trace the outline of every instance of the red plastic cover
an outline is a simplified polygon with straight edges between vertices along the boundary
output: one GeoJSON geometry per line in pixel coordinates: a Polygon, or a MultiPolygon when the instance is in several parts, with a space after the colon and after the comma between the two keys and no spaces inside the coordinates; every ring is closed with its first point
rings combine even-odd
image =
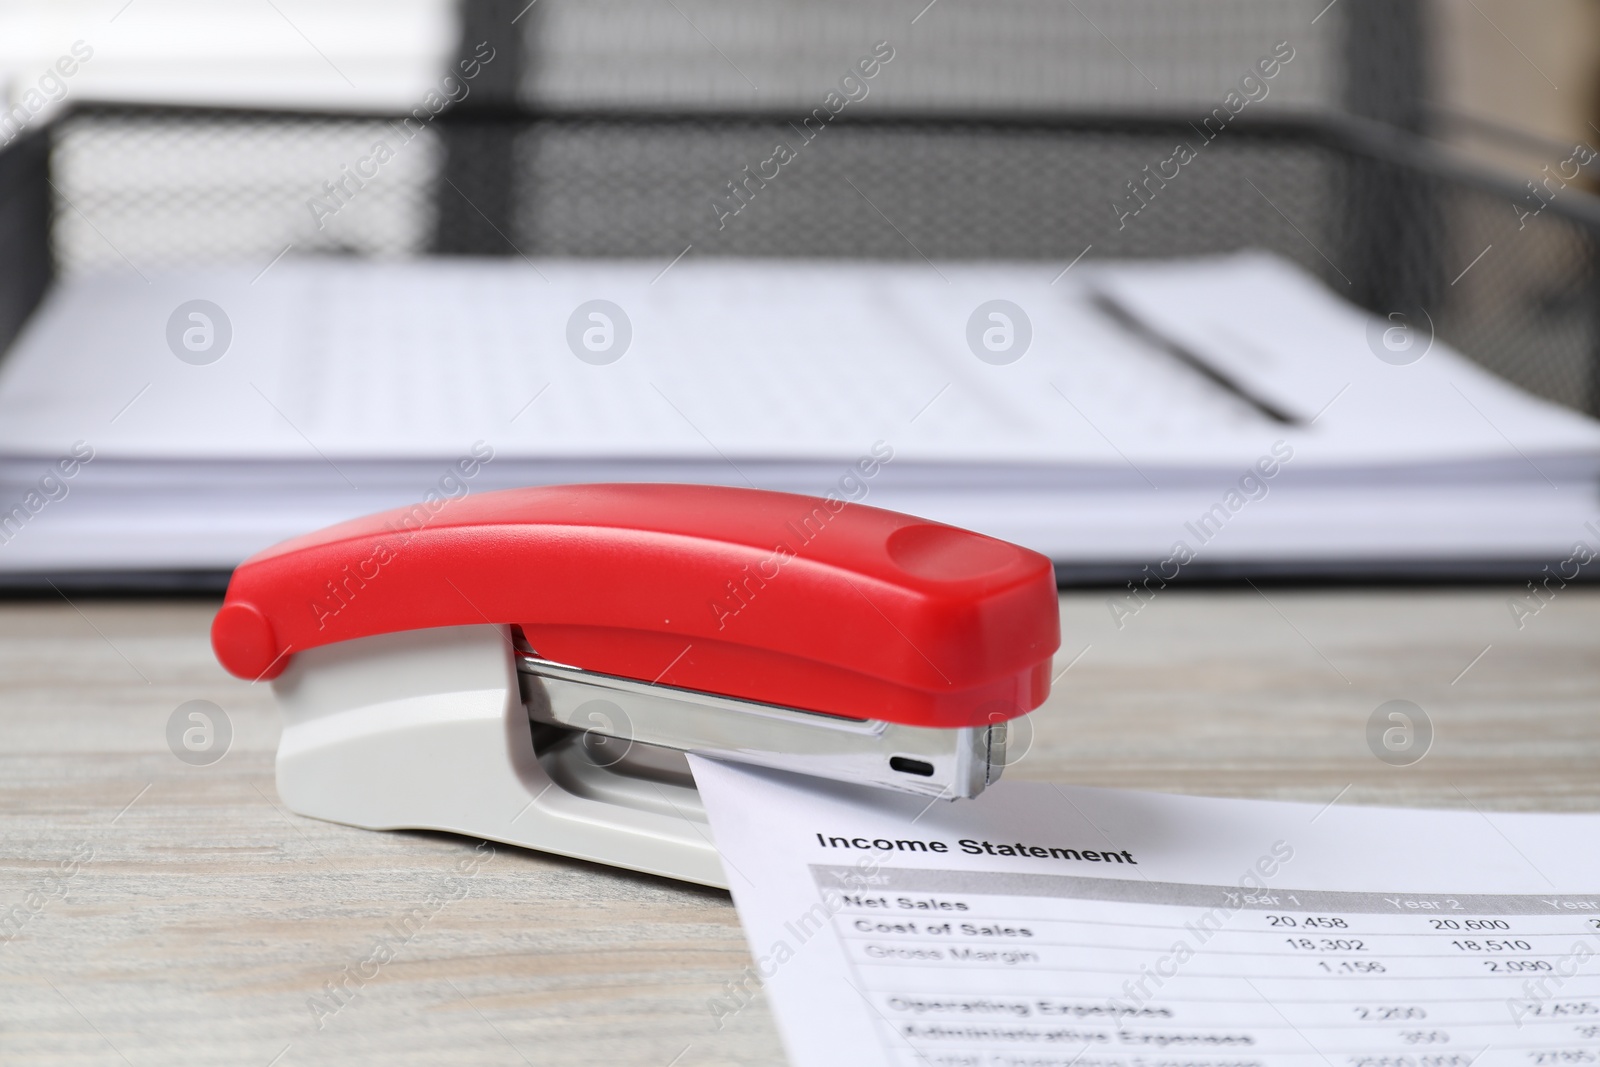
{"type": "Polygon", "coordinates": [[[276,545],[239,565],[212,628],[212,645],[222,665],[240,678],[275,678],[295,651],[385,632],[465,624],[517,624],[541,657],[603,673],[834,714],[938,727],[988,724],[1021,715],[1042,703],[1048,692],[1050,658],[1060,644],[1056,591],[1051,561],[1036,552],[968,531],[841,500],[744,489],[668,484],[598,484],[516,489],[435,502],[364,517],[276,545]]]}

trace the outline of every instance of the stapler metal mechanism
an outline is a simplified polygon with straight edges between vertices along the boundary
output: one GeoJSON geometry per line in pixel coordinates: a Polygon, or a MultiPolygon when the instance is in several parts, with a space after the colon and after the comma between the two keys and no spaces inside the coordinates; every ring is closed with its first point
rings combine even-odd
{"type": "Polygon", "coordinates": [[[1059,632],[1055,583],[1048,558],[973,532],[841,500],[753,490],[668,484],[548,486],[484,493],[354,520],[268,548],[237,568],[210,633],[217,658],[233,675],[272,682],[285,723],[275,764],[282,802],[299,814],[367,828],[445,830],[710,885],[726,885],[684,754],[688,752],[935,797],[975,797],[1004,768],[1007,724],[1044,703],[1059,632]]]}

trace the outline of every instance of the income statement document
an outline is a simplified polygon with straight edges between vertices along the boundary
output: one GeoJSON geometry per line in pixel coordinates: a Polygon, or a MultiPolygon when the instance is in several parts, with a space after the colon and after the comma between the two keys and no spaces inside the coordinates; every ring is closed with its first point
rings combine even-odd
{"type": "Polygon", "coordinates": [[[1072,1067],[1545,1067],[1600,1063],[1600,815],[1414,810],[1185,797],[1032,783],[997,783],[976,800],[948,802],[693,758],[694,770],[755,961],[705,1005],[716,1026],[724,1025],[764,990],[794,1066],[1072,1067]]]}

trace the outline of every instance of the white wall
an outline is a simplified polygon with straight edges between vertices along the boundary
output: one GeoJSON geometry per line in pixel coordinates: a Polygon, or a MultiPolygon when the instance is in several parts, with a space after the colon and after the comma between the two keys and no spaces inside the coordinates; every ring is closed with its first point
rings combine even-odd
{"type": "Polygon", "coordinates": [[[0,99],[13,106],[34,90],[38,96],[60,95],[57,80],[71,99],[351,109],[409,109],[441,75],[455,50],[458,18],[450,0],[0,0],[0,99]],[[68,78],[49,73],[60,57],[69,55],[75,42],[93,55],[68,78]]]}
{"type": "MultiPolygon", "coordinates": [[[[1566,147],[1580,141],[1600,146],[1600,0],[1433,0],[1431,11],[1435,50],[1434,59],[1438,101],[1448,108],[1540,136],[1566,147]]],[[[1489,162],[1531,173],[1550,158],[1539,151],[1521,151],[1463,132],[1456,137],[1460,146],[1489,162]]]]}

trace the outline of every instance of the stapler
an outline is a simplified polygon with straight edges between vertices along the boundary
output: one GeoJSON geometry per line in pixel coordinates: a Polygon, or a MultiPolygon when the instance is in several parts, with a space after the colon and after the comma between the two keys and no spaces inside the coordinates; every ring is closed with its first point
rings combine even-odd
{"type": "Polygon", "coordinates": [[[275,766],[279,797],[295,813],[365,828],[450,831],[713,886],[726,885],[685,752],[947,799],[977,796],[1004,768],[1007,724],[1044,703],[1060,634],[1053,568],[1045,556],[977,533],[838,499],[688,484],[599,484],[516,489],[444,499],[350,521],[268,548],[237,567],[210,633],[216,657],[236,677],[271,681],[285,720],[275,766]]]}

